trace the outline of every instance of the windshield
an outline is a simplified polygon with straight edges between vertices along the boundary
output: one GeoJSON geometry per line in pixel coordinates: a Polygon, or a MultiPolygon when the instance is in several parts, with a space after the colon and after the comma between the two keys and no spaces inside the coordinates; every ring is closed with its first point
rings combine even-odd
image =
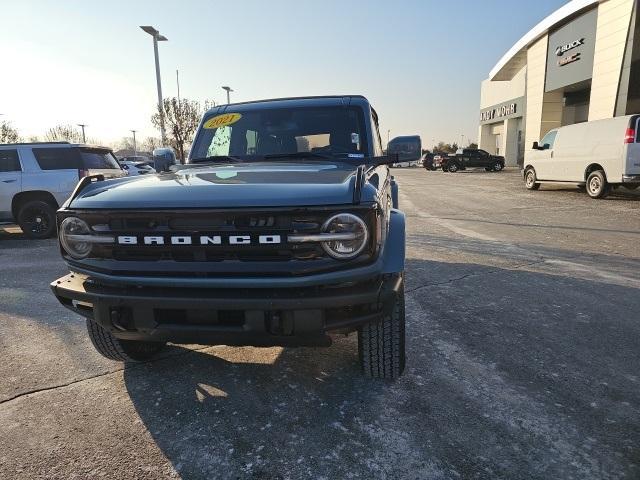
{"type": "Polygon", "coordinates": [[[267,109],[237,113],[230,112],[205,118],[202,129],[195,141],[190,161],[212,157],[232,157],[249,161],[282,156],[295,158],[297,154],[307,157],[316,156],[321,157],[364,158],[368,154],[363,112],[359,108],[335,106],[337,107],[323,107],[267,109]]]}

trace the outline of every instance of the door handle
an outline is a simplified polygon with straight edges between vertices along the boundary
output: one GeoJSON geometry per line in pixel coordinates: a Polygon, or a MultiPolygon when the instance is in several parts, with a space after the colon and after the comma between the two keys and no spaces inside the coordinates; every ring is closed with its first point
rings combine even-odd
{"type": "Polygon", "coordinates": [[[6,183],[10,183],[18,181],[15,179],[10,179],[8,180],[4,180],[1,182],[6,183]]]}

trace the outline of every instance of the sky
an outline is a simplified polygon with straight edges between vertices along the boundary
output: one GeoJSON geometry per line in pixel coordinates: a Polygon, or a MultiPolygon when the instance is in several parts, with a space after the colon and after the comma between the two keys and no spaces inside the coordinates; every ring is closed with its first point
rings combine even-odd
{"type": "Polygon", "coordinates": [[[388,136],[420,134],[426,147],[437,141],[451,142],[477,138],[481,82],[506,51],[534,25],[567,2],[563,0],[336,0],[132,1],[59,0],[55,1],[0,0],[3,21],[0,33],[0,58],[4,59],[0,77],[0,121],[10,121],[22,136],[41,135],[56,124],[87,124],[87,136],[108,145],[138,130],[137,139],[160,135],[149,122],[157,101],[152,38],[138,27],[153,24],[169,41],[159,43],[163,96],[177,95],[176,73],[179,69],[181,98],[227,102],[223,84],[233,87],[232,102],[305,95],[364,94],[380,116],[383,143],[388,136]]]}

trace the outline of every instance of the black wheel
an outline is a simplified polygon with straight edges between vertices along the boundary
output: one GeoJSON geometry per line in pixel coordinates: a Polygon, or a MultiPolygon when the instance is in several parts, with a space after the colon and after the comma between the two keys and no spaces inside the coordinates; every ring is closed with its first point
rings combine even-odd
{"type": "Polygon", "coordinates": [[[138,362],[148,360],[158,353],[165,345],[166,343],[141,341],[123,340],[116,338],[107,330],[92,320],[87,319],[86,324],[88,333],[93,345],[98,352],[105,357],[112,360],[128,362],[138,362]]]}
{"type": "Polygon", "coordinates": [[[597,199],[605,197],[609,193],[610,187],[602,170],[596,170],[589,175],[587,181],[586,187],[587,193],[591,198],[597,199]]]}
{"type": "Polygon", "coordinates": [[[56,230],[55,215],[55,207],[44,201],[33,200],[26,203],[20,207],[17,220],[19,225],[27,237],[37,239],[43,239],[48,238],[54,235],[56,230]]]}
{"type": "Polygon", "coordinates": [[[492,170],[499,172],[503,170],[504,166],[502,163],[503,162],[497,162],[493,165],[492,170]]]}
{"type": "Polygon", "coordinates": [[[533,168],[529,168],[525,173],[525,185],[527,189],[532,190],[537,190],[540,188],[540,184],[537,181],[536,173],[534,169],[533,168]]]}
{"type": "Polygon", "coordinates": [[[401,376],[404,370],[405,364],[405,311],[404,288],[403,284],[396,299],[391,314],[384,317],[381,321],[375,322],[362,326],[358,331],[359,359],[364,375],[372,378],[395,379],[401,376]]]}
{"type": "Polygon", "coordinates": [[[451,162],[453,163],[449,164],[447,169],[450,173],[454,173],[458,172],[459,169],[459,165],[456,163],[458,162],[451,162]]]}

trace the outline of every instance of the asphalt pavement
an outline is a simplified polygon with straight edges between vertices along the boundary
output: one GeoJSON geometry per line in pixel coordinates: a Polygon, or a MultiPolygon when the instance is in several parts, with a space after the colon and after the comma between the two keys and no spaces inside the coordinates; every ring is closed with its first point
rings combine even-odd
{"type": "Polygon", "coordinates": [[[336,338],[330,349],[299,349],[172,346],[158,360],[126,367],[98,356],[86,335],[83,320],[60,306],[49,291],[49,282],[67,272],[54,240],[25,240],[16,228],[0,226],[0,479],[62,478],[379,479],[638,479],[640,470],[640,194],[616,192],[607,199],[595,201],[573,188],[545,187],[535,193],[525,190],[517,171],[448,173],[396,168],[401,207],[407,213],[407,369],[404,377],[393,383],[362,378],[358,372],[356,336],[336,338]]]}

